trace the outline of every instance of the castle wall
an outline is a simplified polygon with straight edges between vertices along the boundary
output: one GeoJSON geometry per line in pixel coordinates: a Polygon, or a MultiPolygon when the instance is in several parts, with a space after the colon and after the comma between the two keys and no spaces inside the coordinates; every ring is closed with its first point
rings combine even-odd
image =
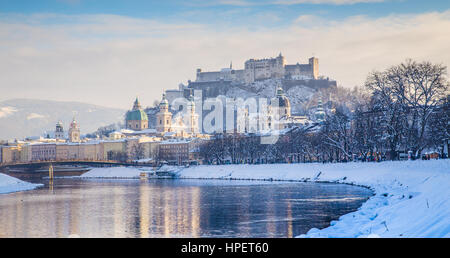
{"type": "Polygon", "coordinates": [[[190,82],[188,87],[194,90],[202,90],[202,94],[203,100],[207,98],[213,98],[218,96],[219,95],[225,95],[228,89],[232,88],[231,87],[232,82],[230,81],[212,81],[210,82],[190,82]]]}
{"type": "Polygon", "coordinates": [[[312,65],[306,64],[297,64],[295,65],[286,65],[285,68],[285,72],[287,77],[295,80],[296,79],[300,79],[305,78],[312,79],[314,78],[312,65]]]}
{"type": "Polygon", "coordinates": [[[284,57],[280,56],[276,58],[253,60],[255,59],[251,59],[245,62],[244,80],[247,84],[253,82],[257,80],[261,80],[271,78],[283,78],[285,73],[284,64],[284,57]]]}
{"type": "Polygon", "coordinates": [[[280,54],[277,58],[257,59],[250,59],[245,62],[245,68],[242,70],[234,70],[230,68],[225,68],[220,71],[206,72],[202,72],[201,69],[197,69],[197,75],[196,82],[210,82],[223,80],[224,81],[231,81],[245,83],[251,83],[258,80],[262,80],[272,78],[285,78],[286,74],[290,79],[304,79],[308,78],[313,79],[318,79],[319,73],[318,59],[314,57],[310,58],[308,64],[285,65],[285,58],[280,54]]]}
{"type": "Polygon", "coordinates": [[[234,70],[227,68],[225,68],[220,71],[216,72],[197,72],[197,75],[196,82],[209,82],[222,80],[227,81],[244,81],[245,71],[243,70],[234,70]]]}
{"type": "Polygon", "coordinates": [[[301,85],[302,86],[306,86],[316,90],[333,87],[337,87],[337,82],[335,81],[325,79],[311,80],[296,80],[284,79],[282,80],[283,88],[286,92],[287,91],[292,87],[301,85]]]}
{"type": "Polygon", "coordinates": [[[183,98],[184,96],[184,90],[167,90],[165,91],[166,97],[167,101],[168,99],[169,104],[173,103],[174,100],[178,98],[183,98]]]}
{"type": "Polygon", "coordinates": [[[196,81],[199,82],[206,82],[219,80],[221,76],[221,72],[197,72],[197,76],[196,81]]]}

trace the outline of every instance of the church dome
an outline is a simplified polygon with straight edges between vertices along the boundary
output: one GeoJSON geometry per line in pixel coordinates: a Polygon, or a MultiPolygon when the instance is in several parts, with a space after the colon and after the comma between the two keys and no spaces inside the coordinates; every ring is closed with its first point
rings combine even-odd
{"type": "Polygon", "coordinates": [[[75,129],[78,128],[78,125],[76,120],[75,119],[74,117],[70,125],[70,129],[71,128],[75,129]]]}
{"type": "Polygon", "coordinates": [[[127,111],[126,120],[128,121],[132,121],[130,120],[137,121],[148,121],[148,117],[146,113],[142,110],[133,110],[128,112],[127,111]]]}
{"type": "Polygon", "coordinates": [[[290,107],[290,103],[289,99],[285,96],[276,97],[278,98],[279,107],[290,107]]]}
{"type": "Polygon", "coordinates": [[[167,95],[163,94],[163,97],[159,105],[161,107],[168,107],[169,103],[167,99],[166,100],[166,96],[167,95]]]}
{"type": "Polygon", "coordinates": [[[290,107],[290,102],[286,95],[285,95],[283,90],[280,86],[277,90],[277,97],[274,99],[278,99],[278,103],[279,107],[290,107]]]}

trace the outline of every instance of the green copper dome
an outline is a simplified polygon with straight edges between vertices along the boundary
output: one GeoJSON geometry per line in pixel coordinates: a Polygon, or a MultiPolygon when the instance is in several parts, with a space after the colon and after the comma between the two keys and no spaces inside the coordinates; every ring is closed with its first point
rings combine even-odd
{"type": "Polygon", "coordinates": [[[148,117],[146,113],[142,110],[131,110],[133,111],[128,111],[126,116],[126,120],[129,121],[133,120],[137,120],[141,121],[144,120],[148,121],[148,117]]]}

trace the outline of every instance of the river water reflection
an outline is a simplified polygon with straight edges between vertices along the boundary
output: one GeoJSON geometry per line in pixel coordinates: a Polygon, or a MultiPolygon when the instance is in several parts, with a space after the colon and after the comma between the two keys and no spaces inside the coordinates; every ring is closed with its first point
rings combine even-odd
{"type": "Polygon", "coordinates": [[[46,186],[36,190],[0,195],[0,237],[66,237],[70,236],[93,237],[292,237],[306,232],[313,227],[322,228],[328,226],[330,221],[357,209],[372,194],[370,190],[360,187],[338,184],[310,183],[291,183],[248,181],[203,180],[106,180],[56,179],[51,187],[46,182],[46,186]]]}

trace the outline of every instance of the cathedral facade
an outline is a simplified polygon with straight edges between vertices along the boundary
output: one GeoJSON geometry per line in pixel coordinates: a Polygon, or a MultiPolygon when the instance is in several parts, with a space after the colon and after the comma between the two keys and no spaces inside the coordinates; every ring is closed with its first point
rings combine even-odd
{"type": "Polygon", "coordinates": [[[184,103],[180,103],[183,107],[183,109],[174,115],[169,110],[169,103],[166,97],[163,93],[163,97],[159,105],[159,111],[156,115],[156,131],[161,134],[168,133],[174,133],[175,135],[185,137],[191,135],[195,135],[199,133],[199,116],[195,110],[195,104],[191,95],[184,103]]]}
{"type": "Polygon", "coordinates": [[[164,94],[158,106],[158,110],[154,116],[154,127],[148,131],[150,122],[147,115],[140,105],[138,100],[136,99],[132,110],[128,111],[126,115],[126,129],[132,130],[139,134],[140,133],[156,135],[168,135],[186,137],[199,134],[199,116],[195,110],[195,104],[192,96],[188,99],[179,98],[186,101],[180,103],[183,107],[182,111],[175,112],[169,111],[169,102],[167,99],[165,94],[164,94]]]}

